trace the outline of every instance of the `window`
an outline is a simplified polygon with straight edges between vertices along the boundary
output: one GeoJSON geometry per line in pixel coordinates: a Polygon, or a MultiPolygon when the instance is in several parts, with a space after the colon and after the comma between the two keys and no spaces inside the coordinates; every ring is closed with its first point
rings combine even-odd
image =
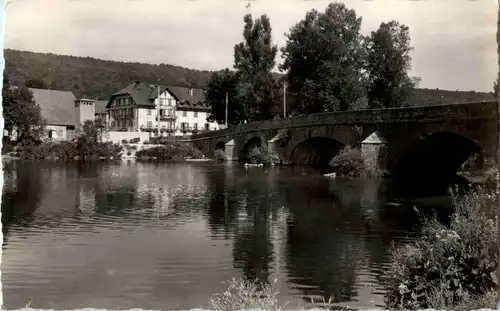
{"type": "Polygon", "coordinates": [[[168,107],[166,111],[166,115],[170,117],[174,116],[173,115],[173,107],[168,107]]]}
{"type": "Polygon", "coordinates": [[[147,121],[147,126],[148,128],[152,128],[152,121],[147,121]]]}
{"type": "Polygon", "coordinates": [[[196,110],[194,113],[194,117],[197,118],[198,117],[198,113],[196,110]]]}
{"type": "Polygon", "coordinates": [[[182,122],[181,125],[182,130],[185,131],[188,129],[188,123],[184,122],[182,122]]]}
{"type": "Polygon", "coordinates": [[[187,117],[187,111],[183,111],[182,115],[184,116],[182,117],[187,117]]]}
{"type": "Polygon", "coordinates": [[[207,130],[208,132],[209,128],[209,123],[206,123],[205,126],[205,130],[207,130]]]}
{"type": "Polygon", "coordinates": [[[116,126],[116,122],[114,121],[113,122],[112,120],[111,125],[113,128],[116,126]]]}
{"type": "Polygon", "coordinates": [[[148,107],[147,111],[147,115],[150,115],[148,116],[152,115],[152,109],[149,109],[148,107]]]}

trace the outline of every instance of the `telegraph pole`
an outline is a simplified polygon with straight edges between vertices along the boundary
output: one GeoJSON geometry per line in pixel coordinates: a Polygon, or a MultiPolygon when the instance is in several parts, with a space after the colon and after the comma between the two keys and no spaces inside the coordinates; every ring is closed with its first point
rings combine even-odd
{"type": "Polygon", "coordinates": [[[228,92],[226,92],[225,103],[225,123],[227,129],[228,127],[228,92]]]}
{"type": "Polygon", "coordinates": [[[284,81],[283,84],[283,93],[284,109],[284,118],[286,118],[286,81],[284,81]]]}
{"type": "Polygon", "coordinates": [[[160,85],[158,84],[158,89],[157,106],[157,121],[158,133],[158,137],[160,137],[160,85]]]}

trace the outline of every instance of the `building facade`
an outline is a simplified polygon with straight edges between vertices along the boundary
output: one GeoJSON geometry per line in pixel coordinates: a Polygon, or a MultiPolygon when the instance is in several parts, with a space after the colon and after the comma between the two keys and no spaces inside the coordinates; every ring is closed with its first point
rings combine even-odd
{"type": "Polygon", "coordinates": [[[170,86],[155,86],[140,82],[136,82],[112,95],[106,106],[108,111],[110,130],[115,131],[140,132],[150,132],[154,136],[179,136],[186,135],[219,129],[218,123],[206,121],[212,108],[206,104],[203,90],[199,89],[170,86]]]}

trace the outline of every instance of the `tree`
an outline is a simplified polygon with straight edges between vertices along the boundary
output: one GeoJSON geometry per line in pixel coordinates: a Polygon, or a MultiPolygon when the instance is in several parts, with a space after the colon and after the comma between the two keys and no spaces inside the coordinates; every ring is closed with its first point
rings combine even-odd
{"type": "Polygon", "coordinates": [[[387,23],[381,23],[377,31],[372,32],[370,36],[366,38],[367,59],[366,66],[366,72],[368,81],[367,90],[368,103],[370,108],[384,108],[399,107],[407,104],[411,94],[411,90],[418,85],[418,79],[409,77],[408,73],[411,68],[411,57],[410,53],[413,49],[410,45],[410,35],[408,27],[395,21],[391,21],[387,23]]]}
{"type": "Polygon", "coordinates": [[[287,39],[286,45],[282,49],[282,57],[284,61],[280,69],[286,71],[290,91],[299,94],[298,112],[303,114],[324,112],[343,111],[349,109],[351,104],[356,101],[364,95],[362,72],[364,56],[363,45],[363,38],[360,32],[362,19],[357,17],[355,11],[347,8],[343,3],[330,3],[323,14],[313,9],[306,13],[305,19],[294,25],[286,35],[287,39]]]}
{"type": "Polygon", "coordinates": [[[498,85],[499,80],[500,78],[496,78],[498,79],[495,82],[494,80],[493,87],[493,91],[495,96],[497,95],[499,90],[498,85]]]}
{"type": "Polygon", "coordinates": [[[29,88],[43,89],[47,89],[47,85],[45,83],[42,79],[34,78],[32,78],[25,81],[25,86],[29,88]]]}
{"type": "Polygon", "coordinates": [[[44,131],[44,121],[41,115],[40,107],[34,101],[32,92],[28,88],[24,86],[17,88],[11,88],[7,75],[4,73],[2,96],[3,95],[2,101],[4,118],[4,128],[10,132],[15,129],[17,132],[18,142],[25,144],[32,144],[40,141],[44,131]]]}
{"type": "Polygon", "coordinates": [[[238,97],[236,74],[228,69],[223,70],[225,71],[213,73],[211,79],[207,85],[205,98],[211,106],[211,115],[206,119],[210,122],[216,121],[216,122],[221,123],[225,122],[226,96],[226,91],[228,95],[228,121],[229,125],[234,125],[239,124],[246,120],[245,109],[242,102],[238,97]]]}
{"type": "Polygon", "coordinates": [[[271,71],[275,65],[275,58],[278,50],[277,46],[272,44],[272,30],[269,19],[265,14],[253,21],[251,14],[246,14],[244,17],[245,24],[243,33],[244,41],[234,46],[234,67],[236,70],[238,96],[243,104],[245,113],[249,121],[263,120],[272,118],[272,109],[279,98],[279,93],[278,86],[271,71]]]}

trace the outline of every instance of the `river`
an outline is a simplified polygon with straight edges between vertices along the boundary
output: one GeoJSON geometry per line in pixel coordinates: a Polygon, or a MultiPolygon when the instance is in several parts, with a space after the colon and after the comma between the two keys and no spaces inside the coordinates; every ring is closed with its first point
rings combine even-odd
{"type": "MultiPolygon", "coordinates": [[[[11,162],[4,164],[4,185],[2,201],[2,216],[4,237],[2,263],[2,286],[5,309],[21,308],[32,298],[31,308],[70,309],[86,307],[117,309],[137,308],[175,310],[202,307],[208,308],[210,296],[227,288],[223,282],[241,276],[271,280],[277,278],[280,301],[293,309],[298,305],[310,307],[311,296],[316,301],[332,297],[335,302],[355,308],[383,307],[384,280],[390,258],[391,245],[406,243],[416,236],[419,221],[412,204],[396,203],[387,182],[372,180],[346,181],[331,179],[305,168],[245,168],[239,164],[185,163],[146,163],[124,162],[112,164],[72,165],[50,162],[27,163],[11,162]]],[[[450,205],[446,199],[433,204],[450,205]]]]}

